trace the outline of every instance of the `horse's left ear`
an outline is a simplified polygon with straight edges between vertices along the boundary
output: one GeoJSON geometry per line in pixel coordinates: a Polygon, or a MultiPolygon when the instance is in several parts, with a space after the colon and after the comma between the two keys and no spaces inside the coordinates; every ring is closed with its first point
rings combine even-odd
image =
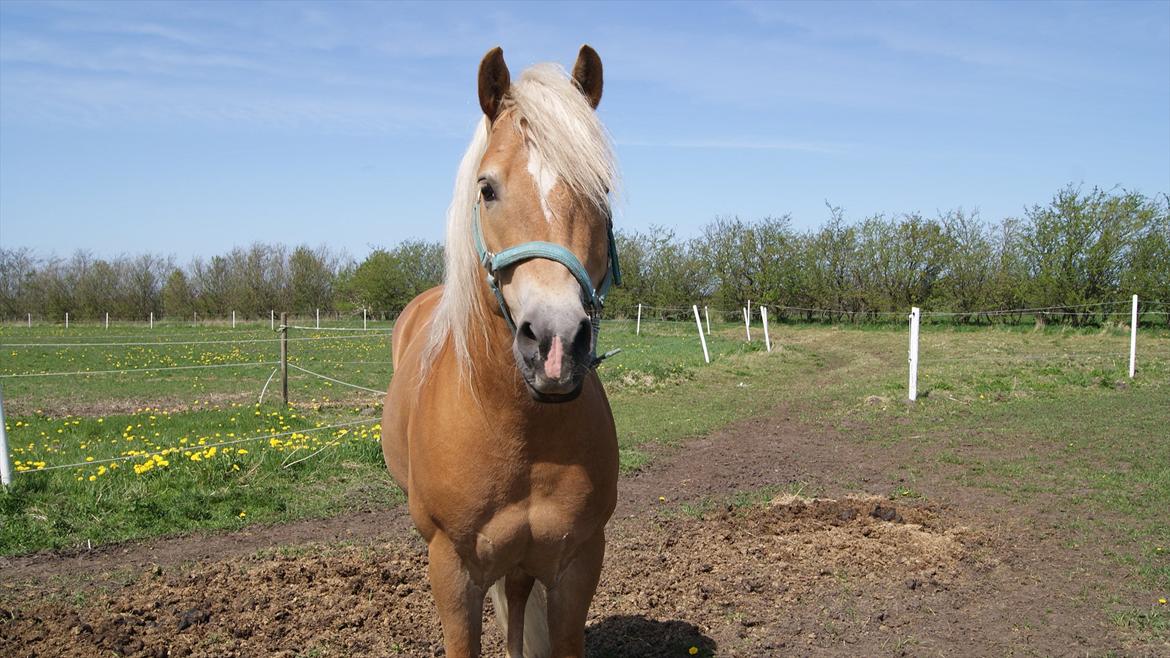
{"type": "Polygon", "coordinates": [[[573,69],[573,79],[586,97],[592,107],[596,110],[601,99],[603,87],[603,73],[601,59],[595,50],[587,44],[581,47],[576,63],[573,69]]]}
{"type": "Polygon", "coordinates": [[[502,49],[497,46],[486,53],[481,62],[478,75],[478,94],[481,108],[489,121],[494,121],[499,114],[504,96],[510,88],[510,75],[504,59],[502,49]]]}

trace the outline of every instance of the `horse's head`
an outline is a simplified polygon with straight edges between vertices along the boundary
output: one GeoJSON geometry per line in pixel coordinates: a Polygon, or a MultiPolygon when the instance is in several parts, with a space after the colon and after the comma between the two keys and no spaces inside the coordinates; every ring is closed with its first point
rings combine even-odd
{"type": "Polygon", "coordinates": [[[479,100],[488,124],[487,148],[477,170],[478,189],[477,215],[481,251],[502,301],[499,312],[512,328],[514,359],[535,400],[566,401],[575,398],[593,362],[595,336],[592,323],[601,306],[597,297],[608,285],[612,236],[607,195],[612,184],[613,166],[608,141],[594,113],[602,94],[602,64],[596,52],[588,46],[582,46],[570,82],[557,69],[534,67],[513,86],[501,49],[495,47],[482,59],[478,79],[479,100]]]}

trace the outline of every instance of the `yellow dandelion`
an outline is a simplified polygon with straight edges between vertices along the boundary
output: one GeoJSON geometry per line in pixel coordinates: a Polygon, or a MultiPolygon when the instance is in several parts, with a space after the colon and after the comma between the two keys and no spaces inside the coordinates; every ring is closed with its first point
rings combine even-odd
{"type": "Polygon", "coordinates": [[[699,649],[695,646],[691,646],[688,650],[689,655],[694,655],[698,654],[699,649]]]}

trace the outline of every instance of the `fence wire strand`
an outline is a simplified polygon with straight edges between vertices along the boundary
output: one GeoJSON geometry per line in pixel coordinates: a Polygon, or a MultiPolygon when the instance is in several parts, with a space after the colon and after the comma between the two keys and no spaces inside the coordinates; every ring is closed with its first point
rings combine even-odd
{"type": "Polygon", "coordinates": [[[370,392],[384,396],[386,392],[368,388],[363,386],[346,382],[318,373],[312,371],[292,363],[288,363],[289,367],[319,378],[342,385],[370,392]]]}

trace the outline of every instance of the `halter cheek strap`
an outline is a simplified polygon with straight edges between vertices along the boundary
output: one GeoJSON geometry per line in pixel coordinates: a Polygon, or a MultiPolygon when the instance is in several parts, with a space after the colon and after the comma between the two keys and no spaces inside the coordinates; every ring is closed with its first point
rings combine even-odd
{"type": "Polygon", "coordinates": [[[539,258],[558,262],[568,269],[582,290],[582,303],[589,313],[593,330],[590,352],[593,367],[620,350],[615,350],[598,357],[595,352],[605,297],[612,285],[622,285],[616,243],[613,233],[612,220],[608,206],[606,207],[607,221],[608,260],[606,272],[598,289],[593,288],[588,272],[577,257],[569,250],[561,245],[542,241],[530,241],[493,253],[487,250],[482,233],[480,215],[480,202],[476,202],[473,212],[473,235],[475,245],[481,264],[487,272],[486,281],[496,298],[502,314],[514,336],[517,328],[503,296],[496,273],[503,269],[527,260],[539,258]]]}

